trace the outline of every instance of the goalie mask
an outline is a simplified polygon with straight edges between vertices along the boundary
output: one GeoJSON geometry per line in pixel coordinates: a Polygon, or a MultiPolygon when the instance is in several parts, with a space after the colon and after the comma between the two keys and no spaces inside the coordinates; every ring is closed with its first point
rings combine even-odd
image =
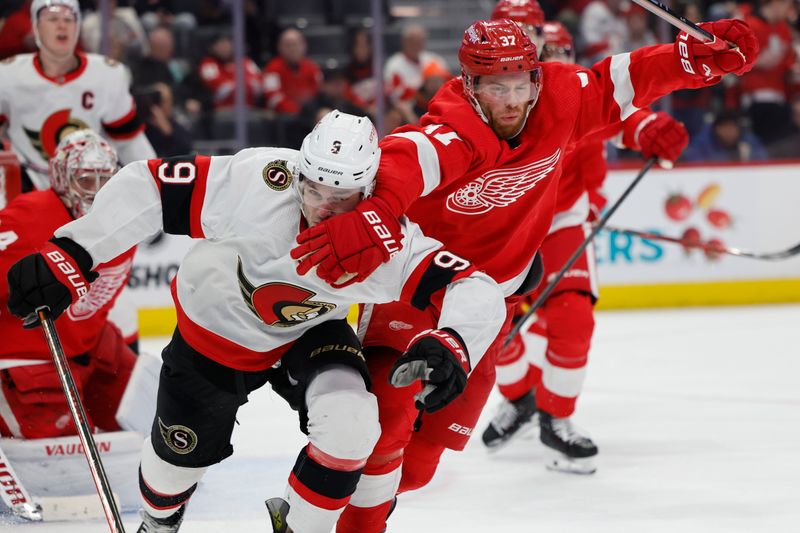
{"type": "Polygon", "coordinates": [[[513,138],[523,129],[530,111],[536,103],[541,89],[542,77],[541,68],[538,62],[536,46],[516,23],[507,19],[474,22],[465,32],[459,52],[459,57],[465,94],[483,121],[490,125],[498,136],[505,139],[513,138]]]}
{"type": "Polygon", "coordinates": [[[364,198],[369,196],[373,189],[381,152],[378,144],[377,133],[371,121],[366,117],[351,115],[334,110],[324,116],[302,143],[295,172],[297,178],[294,182],[303,214],[310,227],[332,216],[350,211],[364,198]]]}
{"type": "Polygon", "coordinates": [[[50,161],[51,185],[74,218],[79,218],[88,212],[96,194],[115,173],[118,165],[117,155],[107,141],[91,130],[84,129],[75,131],[62,139],[50,161]]]}

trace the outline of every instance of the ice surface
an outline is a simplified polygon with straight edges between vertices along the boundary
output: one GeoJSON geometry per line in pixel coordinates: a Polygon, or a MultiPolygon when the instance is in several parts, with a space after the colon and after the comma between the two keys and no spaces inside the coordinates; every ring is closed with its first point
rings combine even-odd
{"type": "MultiPolygon", "coordinates": [[[[447,453],[433,482],[423,490],[401,496],[388,532],[683,533],[779,533],[800,531],[800,306],[786,306],[599,313],[587,382],[574,419],[596,439],[600,449],[598,474],[586,477],[547,471],[542,465],[543,449],[535,438],[514,442],[495,454],[487,454],[479,438],[499,399],[493,395],[470,445],[463,453],[447,453]]],[[[240,413],[240,424],[234,434],[235,456],[209,470],[188,511],[182,533],[241,533],[269,531],[263,500],[281,494],[290,469],[304,440],[293,414],[268,387],[255,393],[240,413]]],[[[0,530],[41,533],[86,533],[109,531],[104,522],[74,524],[1,525],[0,530]]],[[[157,352],[168,339],[145,340],[144,349],[157,352]]],[[[123,516],[129,533],[139,525],[134,513],[123,516]]]]}

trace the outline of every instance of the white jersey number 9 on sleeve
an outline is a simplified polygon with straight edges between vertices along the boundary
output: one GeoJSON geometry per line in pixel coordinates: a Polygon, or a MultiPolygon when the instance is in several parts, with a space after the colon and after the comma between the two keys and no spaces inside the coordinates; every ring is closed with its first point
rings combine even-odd
{"type": "Polygon", "coordinates": [[[456,271],[460,271],[464,270],[470,266],[470,262],[455,255],[447,251],[440,251],[434,256],[433,262],[439,267],[456,271]]]}
{"type": "Polygon", "coordinates": [[[197,172],[196,167],[193,163],[185,161],[178,162],[172,161],[161,163],[157,170],[157,177],[163,182],[169,184],[188,184],[195,180],[197,172]]]}

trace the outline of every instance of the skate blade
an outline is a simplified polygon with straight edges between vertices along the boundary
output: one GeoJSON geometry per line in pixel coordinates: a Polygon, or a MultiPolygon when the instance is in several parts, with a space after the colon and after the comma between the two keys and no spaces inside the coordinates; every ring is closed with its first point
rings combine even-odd
{"type": "Polygon", "coordinates": [[[583,458],[571,458],[559,452],[552,450],[548,450],[547,453],[545,465],[548,470],[575,474],[584,475],[590,475],[595,473],[597,469],[596,462],[596,456],[583,458]]]}
{"type": "Polygon", "coordinates": [[[274,533],[293,533],[286,522],[286,517],[288,514],[289,507],[287,502],[281,498],[272,498],[264,502],[269,512],[271,524],[273,528],[274,533]]]}

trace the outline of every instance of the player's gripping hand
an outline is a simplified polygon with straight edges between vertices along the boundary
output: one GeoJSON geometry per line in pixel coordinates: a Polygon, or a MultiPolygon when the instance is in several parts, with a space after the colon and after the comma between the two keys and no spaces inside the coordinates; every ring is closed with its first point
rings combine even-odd
{"type": "Polygon", "coordinates": [[[675,42],[674,51],[679,58],[683,70],[689,74],[706,79],[731,73],[741,75],[749,71],[758,56],[759,44],[752,29],[744,22],[736,19],[724,19],[717,21],[698,25],[715,36],[715,41],[703,42],[683,32],[679,34],[675,42]]]}
{"type": "MultiPolygon", "coordinates": [[[[9,290],[8,307],[13,314],[25,320],[35,313],[37,309],[43,306],[49,307],[53,319],[57,318],[68,306],[89,291],[91,281],[95,280],[98,274],[91,272],[92,262],[91,256],[79,245],[70,239],[64,238],[54,238],[44,245],[39,252],[22,258],[9,269],[7,277],[9,290]]],[[[39,323],[35,320],[26,320],[26,327],[33,327],[39,323]]]]}
{"type": "Polygon", "coordinates": [[[402,249],[400,227],[399,222],[380,198],[369,198],[359,203],[353,211],[334,216],[304,231],[297,236],[298,246],[291,250],[291,257],[300,260],[297,267],[298,274],[304,275],[316,266],[316,272],[319,277],[334,287],[340,287],[362,281],[384,262],[388,261],[394,254],[402,249]]]}
{"type": "Polygon", "coordinates": [[[688,145],[689,135],[683,124],[664,112],[656,112],[643,120],[635,140],[639,147],[642,155],[646,160],[656,156],[664,167],[671,167],[688,145]]]}
{"type": "Polygon", "coordinates": [[[407,350],[394,364],[389,374],[389,383],[395,387],[405,387],[420,379],[425,383],[425,388],[415,396],[417,409],[424,410],[430,413],[440,410],[454,400],[465,389],[470,368],[470,362],[464,343],[456,332],[448,328],[423,331],[412,340],[407,350]]]}

